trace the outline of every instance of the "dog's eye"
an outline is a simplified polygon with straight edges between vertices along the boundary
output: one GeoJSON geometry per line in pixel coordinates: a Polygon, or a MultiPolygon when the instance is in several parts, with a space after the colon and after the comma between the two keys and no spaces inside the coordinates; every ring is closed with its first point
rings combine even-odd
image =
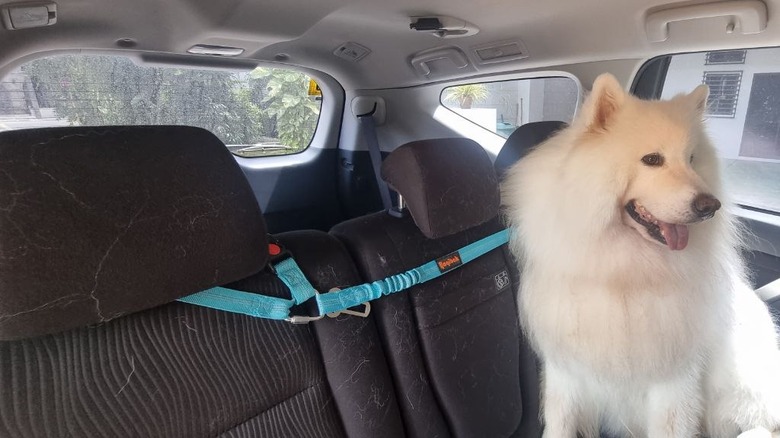
{"type": "Polygon", "coordinates": [[[652,153],[644,156],[641,160],[645,165],[654,167],[663,165],[664,160],[663,156],[658,153],[652,153]]]}
{"type": "Polygon", "coordinates": [[[689,161],[692,165],[693,162],[693,159],[694,157],[695,156],[691,155],[689,161]]]}

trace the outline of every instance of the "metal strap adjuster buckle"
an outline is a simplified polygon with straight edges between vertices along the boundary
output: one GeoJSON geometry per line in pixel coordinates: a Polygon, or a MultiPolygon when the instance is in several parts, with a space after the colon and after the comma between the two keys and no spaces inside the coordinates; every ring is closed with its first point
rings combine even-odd
{"type": "MultiPolygon", "coordinates": [[[[354,310],[346,309],[339,311],[328,313],[327,316],[331,318],[335,318],[342,314],[348,315],[365,318],[369,315],[371,311],[371,307],[370,302],[365,302],[360,304],[363,306],[363,310],[359,311],[354,310]]],[[[341,289],[337,287],[330,289],[329,293],[330,292],[340,291],[341,289]]]]}
{"type": "MultiPolygon", "coordinates": [[[[348,309],[332,312],[325,314],[331,318],[335,318],[342,314],[347,315],[365,318],[368,317],[371,311],[371,307],[370,302],[362,302],[363,310],[352,310],[348,309]]],[[[292,315],[284,320],[293,324],[305,324],[322,319],[325,315],[318,315],[314,316],[304,315],[292,315]]],[[[336,287],[329,290],[329,292],[334,292],[342,289],[336,287]]],[[[302,306],[305,303],[301,303],[302,306]]]]}
{"type": "Polygon", "coordinates": [[[361,304],[364,310],[358,311],[347,309],[339,311],[328,313],[327,316],[331,318],[335,318],[342,314],[348,315],[365,318],[369,315],[371,310],[371,306],[369,302],[365,302],[361,304]]]}

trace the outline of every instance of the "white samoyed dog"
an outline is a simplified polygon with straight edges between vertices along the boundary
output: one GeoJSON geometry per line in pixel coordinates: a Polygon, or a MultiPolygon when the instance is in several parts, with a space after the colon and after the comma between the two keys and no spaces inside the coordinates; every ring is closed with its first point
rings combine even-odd
{"type": "Polygon", "coordinates": [[[535,149],[508,172],[501,194],[512,233],[511,248],[519,260],[522,276],[519,303],[524,331],[540,357],[543,369],[543,418],[546,438],[598,437],[600,432],[617,437],[683,438],[697,437],[769,436],[780,427],[780,360],[776,330],[767,308],[747,284],[739,250],[739,233],[720,181],[716,153],[705,134],[702,120],[708,94],[706,85],[667,101],[644,101],[627,94],[612,75],[599,76],[574,123],[535,149]]]}

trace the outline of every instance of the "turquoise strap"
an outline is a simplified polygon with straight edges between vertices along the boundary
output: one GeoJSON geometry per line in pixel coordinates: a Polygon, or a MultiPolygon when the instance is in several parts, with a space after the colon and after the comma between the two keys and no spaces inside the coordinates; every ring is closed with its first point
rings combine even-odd
{"type": "Polygon", "coordinates": [[[280,320],[284,320],[288,317],[290,308],[294,305],[293,300],[266,296],[220,287],[216,287],[177,299],[178,301],[209,308],[261,318],[280,320]]]}
{"type": "Polygon", "coordinates": [[[292,299],[272,297],[220,287],[216,287],[181,298],[177,300],[183,302],[233,313],[238,313],[260,318],[279,320],[292,320],[289,314],[290,308],[315,297],[320,315],[316,317],[303,317],[307,320],[313,320],[330,313],[339,312],[389,294],[396,293],[438,277],[467,263],[495,249],[508,242],[509,234],[508,230],[503,230],[464,247],[459,250],[410,270],[376,281],[325,294],[318,294],[292,258],[285,259],[273,266],[277,275],[291,291],[292,299]]]}
{"type": "Polygon", "coordinates": [[[306,278],[293,258],[290,257],[283,260],[273,266],[277,275],[288,288],[291,292],[294,304],[300,304],[317,295],[317,292],[306,278]]]}
{"type": "Polygon", "coordinates": [[[183,302],[224,311],[243,314],[255,317],[278,320],[285,320],[289,318],[289,311],[292,306],[303,303],[317,294],[316,290],[312,287],[299,267],[292,258],[287,258],[275,265],[274,268],[278,276],[291,292],[292,299],[267,296],[220,287],[213,288],[180,298],[176,301],[183,302]]]}
{"type": "Polygon", "coordinates": [[[408,271],[388,277],[384,279],[325,294],[315,295],[320,315],[341,311],[381,297],[381,296],[396,293],[438,277],[471,261],[495,249],[508,242],[509,235],[508,230],[503,230],[464,247],[457,251],[408,271]],[[458,260],[447,267],[440,268],[439,262],[449,260],[458,260]]]}

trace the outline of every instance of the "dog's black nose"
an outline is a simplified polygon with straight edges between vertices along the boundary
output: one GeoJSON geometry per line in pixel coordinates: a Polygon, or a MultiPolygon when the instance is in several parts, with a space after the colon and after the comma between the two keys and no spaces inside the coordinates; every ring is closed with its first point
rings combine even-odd
{"type": "Polygon", "coordinates": [[[699,217],[704,219],[712,217],[717,210],[722,206],[719,200],[710,194],[698,194],[694,199],[692,205],[695,212],[699,217]]]}

